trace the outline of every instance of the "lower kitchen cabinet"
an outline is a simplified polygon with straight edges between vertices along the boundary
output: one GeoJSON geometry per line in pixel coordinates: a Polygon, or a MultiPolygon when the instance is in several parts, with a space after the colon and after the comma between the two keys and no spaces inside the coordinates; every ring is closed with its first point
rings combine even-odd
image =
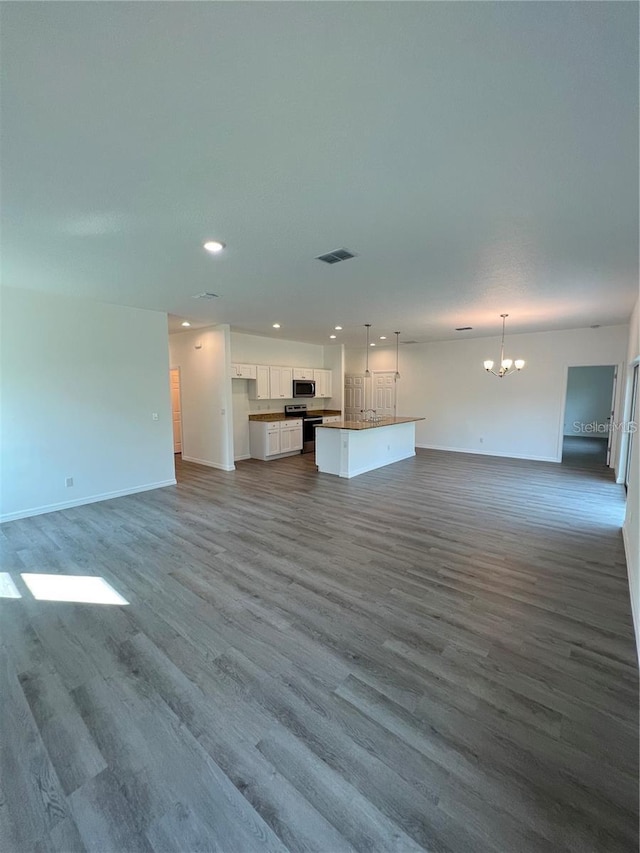
{"type": "Polygon", "coordinates": [[[250,421],[250,452],[251,458],[267,461],[299,453],[303,447],[302,422],[300,418],[275,421],[250,421]]]}

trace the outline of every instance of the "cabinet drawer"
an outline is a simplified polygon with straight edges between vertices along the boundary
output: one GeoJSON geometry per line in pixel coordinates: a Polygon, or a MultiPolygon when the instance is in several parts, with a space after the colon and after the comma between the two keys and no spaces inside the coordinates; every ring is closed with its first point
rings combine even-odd
{"type": "Polygon", "coordinates": [[[285,421],[274,421],[272,422],[263,422],[263,428],[268,431],[279,429],[284,422],[285,421]]]}
{"type": "Polygon", "coordinates": [[[281,428],[294,427],[302,427],[302,419],[287,419],[281,422],[281,428]]]}

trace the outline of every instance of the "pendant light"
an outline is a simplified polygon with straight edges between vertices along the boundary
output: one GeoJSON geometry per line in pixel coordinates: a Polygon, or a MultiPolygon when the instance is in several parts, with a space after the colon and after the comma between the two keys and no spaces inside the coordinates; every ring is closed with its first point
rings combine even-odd
{"type": "Polygon", "coordinates": [[[401,378],[399,371],[399,339],[400,331],[393,332],[396,336],[396,367],[394,379],[397,381],[401,378]]]}
{"type": "Polygon", "coordinates": [[[364,375],[369,378],[371,374],[369,368],[369,357],[370,335],[370,330],[371,326],[370,322],[365,324],[366,330],[366,362],[364,375]]]}
{"type": "Polygon", "coordinates": [[[507,376],[516,371],[520,371],[524,366],[526,362],[522,359],[517,359],[514,361],[509,358],[505,358],[504,353],[505,323],[509,314],[501,314],[503,322],[502,329],[502,335],[500,357],[500,366],[498,371],[493,371],[494,362],[491,360],[484,360],[484,366],[485,370],[500,378],[507,376]]]}

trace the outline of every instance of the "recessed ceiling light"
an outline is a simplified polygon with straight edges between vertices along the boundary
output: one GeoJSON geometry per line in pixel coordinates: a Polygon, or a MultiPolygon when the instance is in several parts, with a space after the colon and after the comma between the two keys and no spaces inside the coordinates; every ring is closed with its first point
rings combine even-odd
{"type": "Polygon", "coordinates": [[[339,325],[334,327],[336,331],[339,331],[343,329],[343,327],[339,325]]]}
{"type": "Polygon", "coordinates": [[[334,334],[329,335],[330,339],[336,339],[337,336],[334,334]]]}
{"type": "Polygon", "coordinates": [[[191,323],[187,321],[183,321],[181,325],[184,327],[190,327],[191,325],[191,323]]]}
{"type": "Polygon", "coordinates": [[[375,348],[376,344],[372,342],[371,344],[370,342],[370,346],[375,348]]]}
{"type": "Polygon", "coordinates": [[[380,336],[380,340],[385,340],[387,339],[386,336],[380,336]]]}
{"type": "Polygon", "coordinates": [[[273,328],[278,329],[281,327],[279,323],[274,323],[273,326],[273,328]]]}
{"type": "Polygon", "coordinates": [[[219,241],[208,241],[203,244],[204,249],[211,253],[215,254],[221,252],[225,248],[225,244],[219,241]]]}

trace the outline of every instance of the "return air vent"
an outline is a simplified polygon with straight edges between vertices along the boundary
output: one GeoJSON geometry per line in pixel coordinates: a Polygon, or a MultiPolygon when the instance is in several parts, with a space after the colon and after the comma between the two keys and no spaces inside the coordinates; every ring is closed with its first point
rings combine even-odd
{"type": "Polygon", "coordinates": [[[197,294],[192,297],[195,299],[212,299],[219,298],[218,294],[211,292],[202,292],[204,293],[197,294]]]}
{"type": "Polygon", "coordinates": [[[353,258],[357,255],[344,248],[340,248],[331,252],[318,256],[317,259],[328,264],[333,264],[353,258]]]}
{"type": "Polygon", "coordinates": [[[419,342],[415,340],[406,340],[404,341],[400,341],[400,343],[404,345],[409,345],[416,344],[419,342]]]}
{"type": "Polygon", "coordinates": [[[468,326],[464,327],[456,327],[455,330],[458,331],[465,331],[472,330],[472,327],[468,326]]]}

